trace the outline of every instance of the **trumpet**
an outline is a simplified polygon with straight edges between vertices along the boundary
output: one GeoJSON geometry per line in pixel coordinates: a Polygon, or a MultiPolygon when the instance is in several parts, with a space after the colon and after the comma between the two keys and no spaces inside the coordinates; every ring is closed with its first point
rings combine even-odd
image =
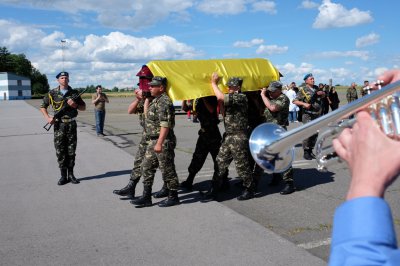
{"type": "Polygon", "coordinates": [[[347,118],[361,110],[368,110],[372,116],[387,136],[396,139],[400,139],[400,106],[399,102],[400,92],[400,81],[385,86],[381,88],[382,81],[377,81],[378,90],[374,91],[369,94],[338,109],[314,120],[295,129],[288,131],[278,125],[271,123],[265,123],[255,128],[252,133],[249,140],[250,151],[256,163],[268,173],[280,173],[285,171],[290,168],[293,162],[295,153],[294,146],[300,141],[320,132],[316,145],[316,153],[317,169],[321,171],[327,171],[327,166],[335,162],[340,162],[340,158],[335,153],[332,145],[324,146],[324,143],[330,138],[335,138],[344,128],[351,127],[355,122],[357,118],[349,119],[347,118]]]}

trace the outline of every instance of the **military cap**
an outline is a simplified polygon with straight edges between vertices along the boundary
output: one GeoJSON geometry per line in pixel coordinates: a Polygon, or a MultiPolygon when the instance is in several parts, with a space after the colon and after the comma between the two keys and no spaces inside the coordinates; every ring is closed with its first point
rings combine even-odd
{"type": "Polygon", "coordinates": [[[159,86],[163,85],[165,86],[167,82],[167,79],[164,77],[158,76],[154,76],[156,77],[153,77],[151,82],[148,83],[150,87],[151,86],[159,86]]]}
{"type": "Polygon", "coordinates": [[[304,81],[308,79],[309,77],[313,77],[312,73],[309,73],[305,75],[303,79],[304,81]]]}
{"type": "Polygon", "coordinates": [[[243,81],[242,78],[236,77],[231,77],[228,81],[226,85],[229,87],[237,87],[241,86],[243,81]]]}
{"type": "Polygon", "coordinates": [[[267,91],[274,92],[278,90],[281,90],[283,85],[280,81],[273,81],[268,85],[270,86],[266,89],[269,90],[267,91]]]}
{"type": "Polygon", "coordinates": [[[69,77],[69,73],[64,71],[63,71],[58,74],[56,76],[57,79],[63,76],[69,77]]]}

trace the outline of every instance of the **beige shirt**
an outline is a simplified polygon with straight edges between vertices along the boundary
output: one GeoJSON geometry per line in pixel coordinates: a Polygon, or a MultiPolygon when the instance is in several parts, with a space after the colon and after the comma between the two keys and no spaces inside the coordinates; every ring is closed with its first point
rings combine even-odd
{"type": "MultiPolygon", "coordinates": [[[[108,98],[105,93],[101,93],[101,97],[100,98],[95,104],[95,109],[100,111],[104,111],[105,109],[105,104],[107,99],[108,102],[108,98]]],[[[96,99],[97,97],[97,93],[96,93],[92,95],[92,101],[96,99]]]]}

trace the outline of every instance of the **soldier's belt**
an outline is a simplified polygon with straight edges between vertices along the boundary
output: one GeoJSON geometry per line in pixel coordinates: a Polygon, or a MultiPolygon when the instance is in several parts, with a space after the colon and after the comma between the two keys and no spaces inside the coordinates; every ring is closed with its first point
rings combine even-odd
{"type": "Polygon", "coordinates": [[[64,123],[69,123],[76,120],[75,116],[74,118],[61,118],[56,120],[56,121],[64,123]]]}

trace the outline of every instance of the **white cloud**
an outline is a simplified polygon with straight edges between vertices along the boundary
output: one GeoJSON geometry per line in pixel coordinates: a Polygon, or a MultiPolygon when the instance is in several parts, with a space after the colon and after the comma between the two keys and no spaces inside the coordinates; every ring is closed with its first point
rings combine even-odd
{"type": "Polygon", "coordinates": [[[369,58],[369,52],[367,51],[328,51],[324,52],[316,53],[310,56],[317,58],[337,58],[346,57],[344,58],[352,57],[359,58],[363,60],[368,60],[369,58]]]}
{"type": "Polygon", "coordinates": [[[356,43],[356,47],[358,48],[367,46],[372,45],[379,42],[380,37],[379,35],[374,33],[370,33],[369,35],[363,36],[359,38],[357,38],[356,43]]]}
{"type": "Polygon", "coordinates": [[[333,3],[329,0],[324,0],[322,4],[319,8],[319,13],[316,19],[313,24],[313,28],[324,29],[324,28],[347,27],[355,26],[357,25],[372,22],[373,19],[369,11],[361,11],[355,8],[348,10],[340,4],[333,3]]]}
{"type": "Polygon", "coordinates": [[[261,45],[257,48],[256,53],[259,54],[269,54],[267,55],[276,54],[280,54],[284,53],[288,51],[288,46],[282,46],[280,47],[276,45],[261,45]]]}
{"type": "MultiPolygon", "coordinates": [[[[95,84],[100,80],[107,80],[107,77],[112,78],[115,72],[122,77],[129,77],[129,84],[133,84],[134,76],[142,64],[146,63],[151,60],[170,59],[189,59],[201,55],[194,48],[183,43],[170,36],[163,35],[150,38],[140,38],[119,32],[112,32],[106,35],[101,36],[92,34],[86,36],[82,41],[72,38],[66,38],[63,32],[55,31],[47,35],[42,30],[33,28],[29,25],[25,25],[5,20],[0,20],[0,46],[5,46],[12,53],[23,53],[41,73],[47,74],[49,78],[49,83],[53,81],[54,74],[63,68],[61,42],[62,38],[66,40],[64,52],[64,66],[66,70],[74,73],[73,80],[85,86],[91,83],[95,84]]],[[[122,78],[118,77],[114,81],[116,86],[127,86],[127,82],[122,78]]]]}
{"type": "Polygon", "coordinates": [[[246,0],[217,0],[219,1],[211,0],[203,0],[197,5],[197,9],[201,11],[202,12],[210,14],[219,15],[226,14],[235,15],[243,12],[246,11],[246,0]]]}
{"type": "Polygon", "coordinates": [[[241,48],[249,48],[258,45],[262,44],[264,41],[263,39],[259,39],[255,38],[257,39],[253,39],[250,41],[238,41],[233,44],[234,47],[241,48]]]}
{"type": "Polygon", "coordinates": [[[71,0],[67,1],[61,0],[44,1],[30,0],[5,0],[1,3],[6,4],[25,6],[28,5],[35,8],[58,10],[67,13],[74,13],[79,22],[79,16],[87,12],[93,13],[97,14],[97,19],[103,26],[122,29],[140,30],[155,24],[160,21],[164,20],[171,16],[175,18],[182,17],[182,20],[188,20],[188,14],[186,11],[194,5],[194,0],[153,0],[150,5],[148,0],[143,0],[128,1],[122,0],[104,1],[92,0],[71,0]]]}
{"type": "Polygon", "coordinates": [[[302,4],[301,2],[300,8],[308,9],[312,9],[320,7],[319,6],[319,4],[315,2],[308,0],[304,0],[303,2],[302,0],[302,4]]]}
{"type": "Polygon", "coordinates": [[[261,11],[270,14],[276,14],[277,12],[276,7],[276,3],[272,1],[258,1],[260,2],[256,2],[252,3],[252,10],[255,11],[261,11]]]}

